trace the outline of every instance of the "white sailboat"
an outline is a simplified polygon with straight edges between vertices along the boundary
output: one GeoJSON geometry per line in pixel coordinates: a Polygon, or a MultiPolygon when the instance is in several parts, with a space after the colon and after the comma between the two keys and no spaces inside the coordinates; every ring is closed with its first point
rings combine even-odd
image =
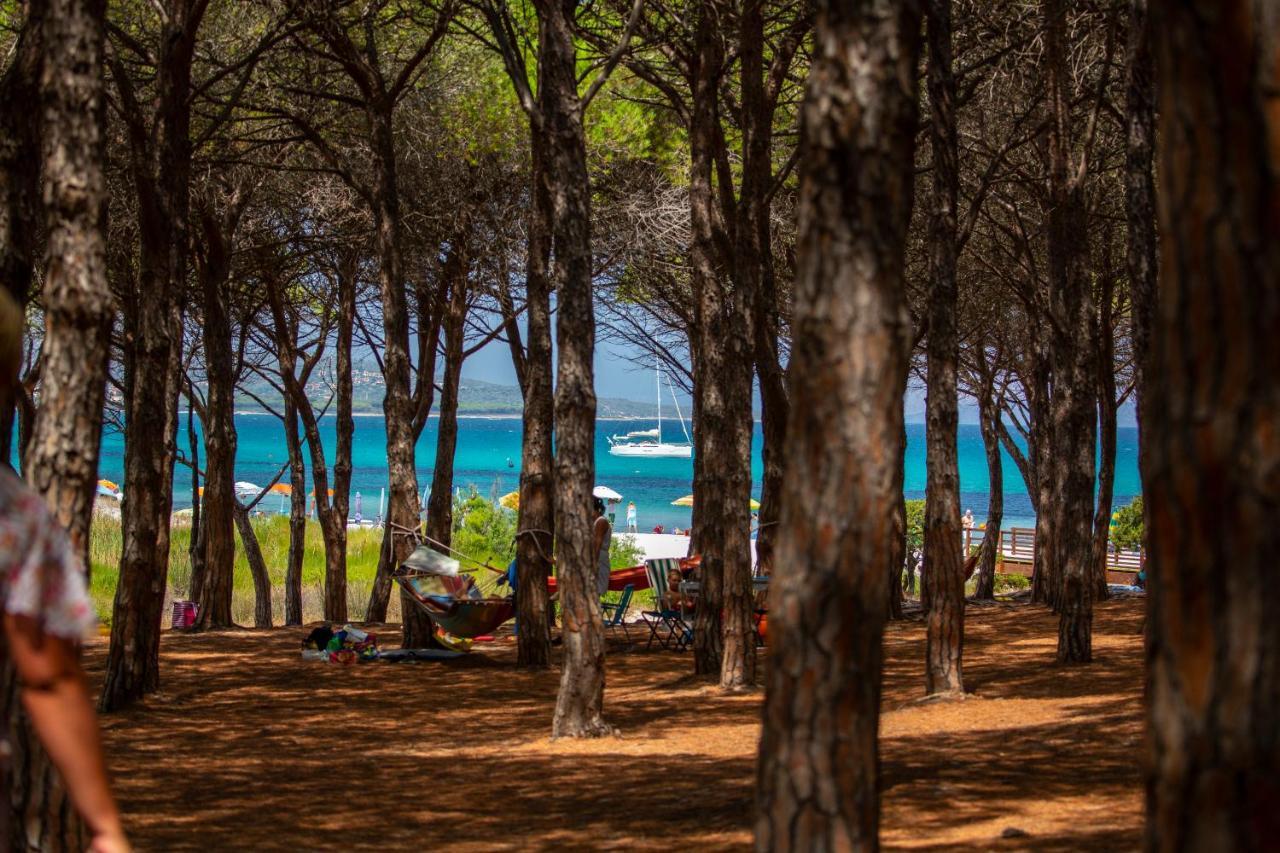
{"type": "Polygon", "coordinates": [[[632,431],[620,436],[609,437],[611,455],[630,457],[692,458],[692,447],[687,429],[673,387],[668,383],[686,441],[682,443],[667,443],[662,440],[661,383],[661,370],[659,365],[656,369],[657,415],[658,426],[653,429],[632,431]]]}

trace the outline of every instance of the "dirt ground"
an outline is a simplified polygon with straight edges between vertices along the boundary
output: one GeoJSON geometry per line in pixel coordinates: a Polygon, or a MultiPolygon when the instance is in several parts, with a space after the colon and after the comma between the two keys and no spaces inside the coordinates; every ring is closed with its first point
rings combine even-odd
{"type": "MultiPolygon", "coordinates": [[[[610,656],[605,709],[621,736],[593,742],[549,742],[548,735],[559,674],[517,672],[510,639],[478,646],[479,653],[448,662],[340,666],[299,660],[300,628],[211,635],[165,634],[162,644],[162,692],[135,709],[104,718],[106,749],[129,831],[140,850],[357,850],[609,848],[613,849],[742,848],[749,845],[760,695],[728,696],[688,682],[689,654],[638,651],[610,656]]],[[[889,850],[1136,849],[1141,832],[1141,601],[1117,601],[1099,606],[1094,627],[1095,664],[1074,669],[1055,666],[1056,619],[1039,607],[1000,605],[969,608],[965,657],[966,701],[922,704],[923,625],[916,622],[890,624],[881,732],[883,787],[882,840],[889,850]]],[[[86,651],[91,678],[100,681],[106,646],[99,640],[86,651]]]]}

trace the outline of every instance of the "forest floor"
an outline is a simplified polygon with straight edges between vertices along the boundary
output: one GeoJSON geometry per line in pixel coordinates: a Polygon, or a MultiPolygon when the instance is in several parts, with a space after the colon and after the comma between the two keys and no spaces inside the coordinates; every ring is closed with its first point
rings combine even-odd
{"type": "MultiPolygon", "coordinates": [[[[689,654],[637,651],[609,656],[606,713],[621,735],[587,743],[548,740],[559,674],[515,671],[513,642],[504,638],[456,661],[345,666],[300,661],[301,628],[198,635],[165,632],[162,644],[162,691],[137,708],[103,718],[106,749],[129,832],[140,850],[430,849],[493,850],[601,847],[610,849],[743,848],[750,844],[754,767],[762,693],[729,697],[688,680],[689,654]]],[[[1142,601],[1102,603],[1095,614],[1093,665],[1069,668],[1055,666],[1056,619],[1043,608],[1005,604],[968,608],[964,701],[922,702],[924,631],[920,621],[888,626],[881,738],[883,781],[882,841],[889,850],[1137,849],[1142,825],[1142,601]]],[[[105,640],[89,645],[85,662],[96,685],[103,674],[105,640]]]]}

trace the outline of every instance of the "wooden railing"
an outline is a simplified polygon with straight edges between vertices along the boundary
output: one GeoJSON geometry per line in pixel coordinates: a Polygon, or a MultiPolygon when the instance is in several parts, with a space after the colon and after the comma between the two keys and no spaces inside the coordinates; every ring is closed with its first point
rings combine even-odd
{"type": "MultiPolygon", "coordinates": [[[[1000,533],[999,553],[1002,561],[1031,564],[1034,560],[1036,534],[1034,528],[1014,528],[1002,529],[1000,533]]],[[[1143,549],[1133,550],[1123,550],[1110,546],[1107,556],[1107,568],[1122,571],[1139,571],[1145,564],[1145,553],[1143,549]]],[[[972,549],[981,545],[986,536],[986,531],[979,528],[966,528],[964,532],[964,548],[967,555],[972,549]]]]}

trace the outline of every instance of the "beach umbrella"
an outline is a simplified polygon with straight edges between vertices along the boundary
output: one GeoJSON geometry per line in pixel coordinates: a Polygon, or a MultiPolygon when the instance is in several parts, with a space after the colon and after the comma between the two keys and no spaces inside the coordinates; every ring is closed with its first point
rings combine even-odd
{"type": "Polygon", "coordinates": [[[606,486],[596,486],[593,491],[593,496],[610,502],[620,502],[623,496],[606,486]]]}
{"type": "Polygon", "coordinates": [[[286,496],[291,496],[292,492],[292,488],[289,484],[281,483],[276,483],[270,488],[270,492],[286,496]]]}
{"type": "MultiPolygon", "coordinates": [[[[694,505],[694,497],[692,494],[680,498],[672,502],[672,506],[691,507],[694,505]]],[[[754,499],[750,499],[750,510],[759,510],[760,504],[754,499]]]]}
{"type": "Polygon", "coordinates": [[[502,496],[499,500],[499,505],[506,509],[515,510],[519,510],[519,491],[514,491],[502,496]]]}
{"type": "Polygon", "coordinates": [[[234,484],[234,489],[237,495],[242,498],[253,498],[257,496],[261,490],[259,486],[253,483],[246,481],[239,481],[234,484]]]}
{"type": "Polygon", "coordinates": [[[116,492],[100,483],[96,489],[96,494],[104,497],[117,498],[118,496],[116,492]]]}
{"type": "Polygon", "coordinates": [[[98,480],[98,486],[100,489],[104,489],[112,493],[116,493],[120,491],[119,485],[109,480],[103,479],[98,480]]]}

